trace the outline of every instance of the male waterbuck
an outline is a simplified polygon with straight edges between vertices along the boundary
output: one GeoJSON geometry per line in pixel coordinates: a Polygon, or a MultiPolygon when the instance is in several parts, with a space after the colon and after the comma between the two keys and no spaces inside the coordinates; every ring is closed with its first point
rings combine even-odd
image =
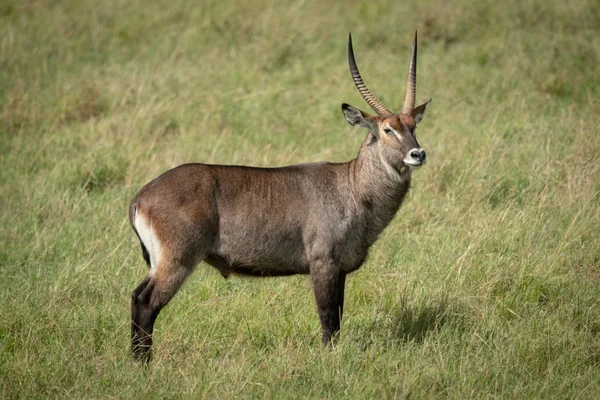
{"type": "Polygon", "coordinates": [[[131,224],[141,244],[143,255],[150,268],[147,275],[132,294],[132,350],[134,357],[149,361],[154,323],[161,309],[168,303],[197,264],[203,260],[217,269],[224,277],[233,274],[267,277],[300,274],[310,275],[321,325],[323,343],[328,344],[339,329],[342,316],[346,275],[358,269],[365,260],[369,248],[395,215],[410,187],[412,171],[426,163],[426,154],[415,138],[416,124],[420,123],[429,101],[415,108],[417,51],[417,38],[415,34],[407,81],[407,92],[401,113],[393,113],[372,95],[363,82],[354,58],[351,35],[348,44],[348,60],[353,80],[361,95],[377,115],[372,116],[348,104],[342,104],[342,113],[352,126],[368,128],[368,134],[355,159],[345,163],[320,163],[271,168],[223,165],[187,164],[169,170],[143,187],[133,199],[129,211],[131,224]]]}

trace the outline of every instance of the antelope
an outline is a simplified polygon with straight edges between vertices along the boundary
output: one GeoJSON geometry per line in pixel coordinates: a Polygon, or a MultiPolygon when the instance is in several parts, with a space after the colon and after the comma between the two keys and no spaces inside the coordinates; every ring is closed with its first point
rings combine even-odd
{"type": "Polygon", "coordinates": [[[150,271],[131,295],[132,319],[131,329],[133,358],[146,362],[150,360],[154,324],[159,312],[174,296],[184,281],[201,261],[215,267],[225,279],[231,274],[264,277],[309,274],[322,330],[322,345],[329,345],[334,335],[339,332],[343,311],[346,276],[364,263],[370,247],[396,214],[410,188],[412,171],[426,163],[426,154],[417,141],[414,128],[421,121],[430,100],[415,108],[416,87],[417,37],[415,33],[408,73],[406,97],[401,112],[395,113],[386,108],[366,87],[355,60],[351,34],[348,39],[348,62],[355,86],[376,115],[371,115],[345,103],[340,107],[350,125],[369,129],[356,158],[344,163],[317,163],[268,168],[231,165],[185,164],[167,171],[146,185],[134,196],[129,209],[130,221],[150,271]]]}

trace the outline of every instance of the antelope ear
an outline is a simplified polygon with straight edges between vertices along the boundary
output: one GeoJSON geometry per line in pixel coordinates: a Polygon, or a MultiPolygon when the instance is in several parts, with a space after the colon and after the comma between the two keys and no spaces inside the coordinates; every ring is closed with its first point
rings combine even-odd
{"type": "Polygon", "coordinates": [[[344,103],[342,105],[342,111],[347,121],[352,125],[356,127],[361,127],[368,128],[370,132],[377,136],[378,136],[377,124],[372,116],[348,104],[344,103]]]}
{"type": "Polygon", "coordinates": [[[411,114],[415,120],[415,123],[418,124],[422,120],[426,110],[427,106],[428,106],[432,99],[429,99],[427,102],[415,108],[414,109],[411,114]]]}

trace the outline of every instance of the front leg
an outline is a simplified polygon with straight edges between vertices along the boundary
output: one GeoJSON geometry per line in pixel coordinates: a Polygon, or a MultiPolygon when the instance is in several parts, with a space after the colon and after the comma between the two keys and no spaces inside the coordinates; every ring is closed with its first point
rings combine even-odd
{"type": "Polygon", "coordinates": [[[332,338],[340,329],[344,297],[345,273],[341,272],[332,262],[315,262],[311,267],[310,274],[318,312],[322,328],[322,337],[323,345],[327,345],[331,343],[332,338]]]}

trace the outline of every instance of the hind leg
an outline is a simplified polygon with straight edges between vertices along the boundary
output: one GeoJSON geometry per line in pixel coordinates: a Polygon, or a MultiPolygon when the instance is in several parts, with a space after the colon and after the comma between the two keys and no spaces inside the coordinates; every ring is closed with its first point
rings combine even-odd
{"type": "Polygon", "coordinates": [[[140,302],[138,298],[148,285],[151,279],[150,273],[148,274],[132,293],[131,296],[131,326],[132,348],[132,353],[135,358],[141,358],[142,341],[147,335],[140,324],[140,320],[145,319],[140,315],[142,311],[139,306],[140,302]]]}
{"type": "Polygon", "coordinates": [[[132,346],[131,348],[133,357],[141,361],[149,362],[151,356],[152,336],[155,321],[162,308],[167,305],[176,293],[192,270],[194,266],[184,266],[179,264],[173,263],[166,265],[163,262],[156,271],[151,271],[140,284],[132,293],[131,312],[132,320],[131,324],[132,346]]]}

